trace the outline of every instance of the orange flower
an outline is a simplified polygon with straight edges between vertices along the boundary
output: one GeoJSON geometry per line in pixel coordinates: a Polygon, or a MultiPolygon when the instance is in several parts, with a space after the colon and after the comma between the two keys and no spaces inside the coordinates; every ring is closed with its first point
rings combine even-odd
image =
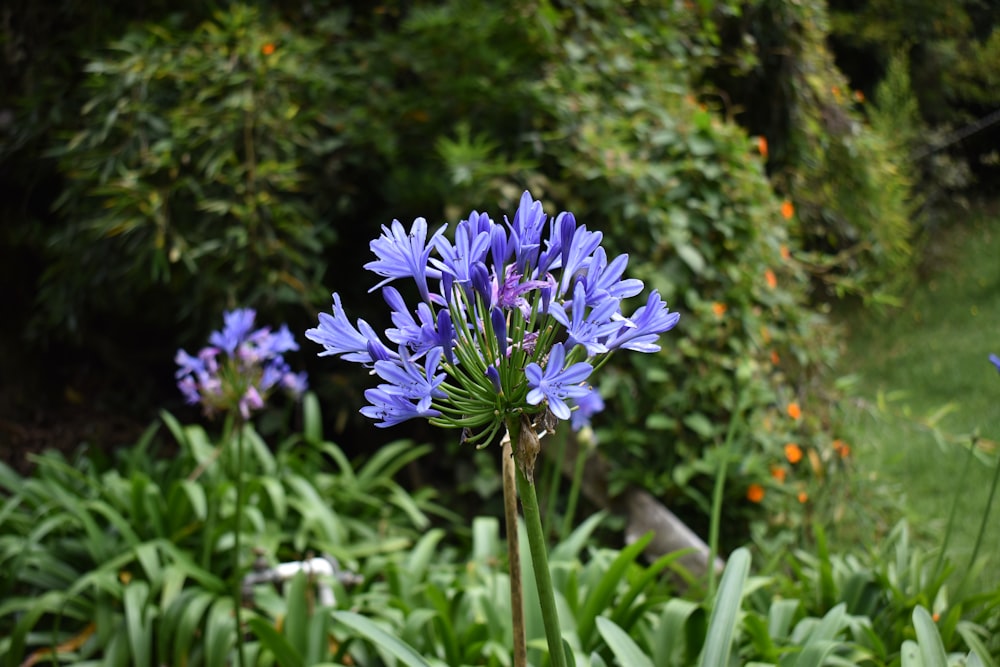
{"type": "Polygon", "coordinates": [[[856,90],[853,95],[856,102],[860,103],[864,103],[865,99],[864,93],[860,90],[856,90]]]}
{"type": "Polygon", "coordinates": [[[801,411],[800,407],[797,402],[792,402],[787,405],[786,409],[788,416],[794,420],[798,420],[801,416],[801,411]]]}
{"type": "Polygon", "coordinates": [[[765,159],[769,158],[768,157],[768,142],[764,136],[758,136],[757,139],[757,146],[759,154],[765,159]]]}
{"type": "Polygon", "coordinates": [[[777,280],[775,274],[769,267],[765,272],[765,279],[769,287],[773,290],[777,285],[777,280]]]}
{"type": "Polygon", "coordinates": [[[807,492],[803,491],[800,491],[797,496],[798,501],[802,504],[805,504],[808,500],[809,498],[807,492]]]}
{"type": "Polygon", "coordinates": [[[940,615],[937,611],[932,614],[932,621],[936,623],[940,620],[940,615]]]}
{"type": "Polygon", "coordinates": [[[765,489],[759,484],[754,483],[749,486],[746,495],[747,499],[754,503],[760,503],[763,499],[765,495],[765,489]]]}
{"type": "Polygon", "coordinates": [[[780,357],[776,350],[772,350],[770,354],[771,363],[774,365],[778,365],[780,362],[780,357]]]}
{"type": "Polygon", "coordinates": [[[793,464],[797,464],[802,459],[803,455],[801,448],[795,443],[787,443],[784,447],[784,452],[788,461],[793,464]]]}
{"type": "Polygon", "coordinates": [[[268,42],[264,44],[261,48],[261,53],[266,56],[270,56],[275,52],[276,48],[273,43],[268,42]]]}
{"type": "Polygon", "coordinates": [[[841,96],[841,92],[838,86],[832,86],[831,88],[831,92],[835,98],[839,101],[841,96]]]}
{"type": "Polygon", "coordinates": [[[836,439],[832,442],[832,446],[834,450],[842,459],[850,456],[851,449],[849,444],[840,439],[836,439]]]}
{"type": "Polygon", "coordinates": [[[719,302],[712,302],[712,311],[718,318],[725,314],[727,308],[726,304],[719,302]]]}
{"type": "Polygon", "coordinates": [[[795,212],[795,208],[791,201],[787,200],[784,200],[781,205],[781,209],[780,209],[782,217],[786,220],[790,220],[794,216],[795,212]]]}
{"type": "Polygon", "coordinates": [[[780,255],[783,260],[787,260],[791,258],[790,252],[787,245],[782,244],[779,249],[780,255]]]}
{"type": "Polygon", "coordinates": [[[782,483],[785,481],[787,472],[785,468],[781,466],[772,466],[770,470],[771,475],[777,482],[782,483]]]}

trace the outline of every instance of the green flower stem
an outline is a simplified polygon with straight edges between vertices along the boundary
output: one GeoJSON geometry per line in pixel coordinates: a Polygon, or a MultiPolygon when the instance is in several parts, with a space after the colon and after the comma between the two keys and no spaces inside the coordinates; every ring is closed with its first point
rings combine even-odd
{"type": "Polygon", "coordinates": [[[234,589],[234,606],[236,630],[237,658],[239,667],[244,667],[244,644],[242,627],[242,582],[240,573],[241,531],[243,508],[243,438],[244,425],[242,419],[236,418],[236,503],[234,521],[234,544],[233,567],[234,589]]]}
{"type": "Polygon", "coordinates": [[[554,593],[547,557],[544,534],[534,482],[527,477],[519,465],[517,473],[519,491],[536,583],[552,667],[566,667],[561,634],[554,593]]]}
{"type": "Polygon", "coordinates": [[[585,466],[590,450],[594,445],[593,434],[588,431],[588,435],[581,436],[577,438],[576,456],[570,490],[568,496],[562,528],[560,532],[560,539],[565,540],[571,533],[577,506],[581,491],[585,466]]]}
{"type": "MultiPolygon", "coordinates": [[[[955,492],[946,527],[943,543],[940,547],[933,571],[935,577],[940,576],[942,572],[946,553],[950,541],[961,494],[963,493],[963,489],[959,486],[955,492]]],[[[959,479],[966,480],[971,463],[974,457],[973,448],[977,445],[974,438],[969,446],[959,479]]]]}
{"type": "Polygon", "coordinates": [[[521,567],[518,531],[518,516],[515,462],[509,433],[503,444],[502,453],[502,467],[503,491],[508,553],[514,651],[513,656],[514,667],[527,667],[527,655],[521,567]]]}
{"type": "Polygon", "coordinates": [[[1000,458],[994,464],[994,474],[991,487],[983,513],[980,527],[972,553],[969,562],[968,571],[972,571],[974,565],[981,547],[984,534],[988,525],[988,519],[990,512],[1000,479],[1000,458]]]}
{"type": "Polygon", "coordinates": [[[715,597],[716,579],[715,562],[719,552],[719,534],[725,485],[729,460],[731,455],[731,447],[742,412],[743,407],[742,394],[738,392],[735,412],[731,416],[722,450],[721,460],[715,481],[713,493],[709,531],[708,582],[707,600],[715,597]]]}

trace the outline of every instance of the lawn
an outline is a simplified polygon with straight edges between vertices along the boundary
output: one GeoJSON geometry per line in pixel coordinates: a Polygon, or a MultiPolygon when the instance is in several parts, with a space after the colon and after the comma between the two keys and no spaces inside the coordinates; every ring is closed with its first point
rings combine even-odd
{"type": "MultiPolygon", "coordinates": [[[[855,449],[859,479],[885,485],[918,532],[929,544],[943,544],[953,501],[959,502],[946,552],[960,570],[964,570],[976,542],[988,503],[1000,438],[1000,375],[987,358],[991,351],[1000,355],[1000,209],[996,203],[979,209],[953,227],[938,233],[928,246],[928,262],[903,306],[879,316],[870,314],[847,316],[847,351],[838,370],[855,377],[857,398],[841,407],[843,427],[855,449]],[[967,466],[968,443],[974,441],[977,457],[967,466]]],[[[994,500],[978,555],[988,559],[982,584],[1000,584],[1000,500],[994,500]]]]}

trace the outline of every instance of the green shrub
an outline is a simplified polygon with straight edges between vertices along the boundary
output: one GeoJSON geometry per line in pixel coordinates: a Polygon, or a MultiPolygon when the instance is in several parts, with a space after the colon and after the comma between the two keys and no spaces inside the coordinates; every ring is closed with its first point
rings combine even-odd
{"type": "Polygon", "coordinates": [[[912,279],[916,258],[913,247],[917,227],[914,216],[918,202],[911,191],[915,183],[910,170],[910,156],[898,143],[891,128],[865,125],[857,107],[857,100],[824,44],[829,31],[825,9],[818,3],[804,3],[794,6],[781,3],[765,3],[771,10],[776,24],[787,28],[784,35],[788,56],[788,79],[784,82],[790,114],[785,161],[777,181],[795,204],[803,246],[811,251],[812,273],[834,296],[856,295],[867,301],[894,303],[912,279]]]}
{"type": "Polygon", "coordinates": [[[53,149],[67,182],[56,204],[64,224],[49,240],[50,254],[38,302],[53,328],[66,327],[78,334],[96,314],[133,314],[137,305],[156,295],[169,300],[167,323],[214,313],[238,303],[255,303],[262,308],[317,297],[316,285],[324,269],[323,250],[336,236],[329,221],[336,202],[328,184],[339,180],[341,135],[349,111],[335,103],[340,86],[329,61],[320,58],[325,45],[248,6],[234,5],[188,32],[176,21],[135,28],[86,65],[85,86],[90,95],[73,130],[53,149]]]}
{"type": "Polygon", "coordinates": [[[597,420],[599,433],[617,467],[616,484],[635,483],[648,488],[703,529],[707,525],[708,493],[722,458],[721,448],[731,419],[740,424],[736,439],[739,465],[735,467],[726,502],[728,526],[733,535],[746,530],[740,520],[760,511],[744,499],[749,484],[769,479],[769,465],[784,459],[782,447],[789,441],[812,442],[814,419],[791,419],[785,411],[789,403],[802,403],[810,413],[806,399],[829,353],[827,324],[806,305],[807,279],[760,162],[745,132],[701,105],[691,96],[682,58],[671,53],[678,27],[635,8],[636,17],[613,9],[565,22],[566,56],[541,85],[545,96],[551,99],[546,162],[553,164],[550,192],[589,225],[604,230],[611,248],[631,255],[629,274],[644,280],[681,313],[681,321],[662,352],[651,358],[610,364],[602,380],[601,391],[615,408],[597,420]]]}

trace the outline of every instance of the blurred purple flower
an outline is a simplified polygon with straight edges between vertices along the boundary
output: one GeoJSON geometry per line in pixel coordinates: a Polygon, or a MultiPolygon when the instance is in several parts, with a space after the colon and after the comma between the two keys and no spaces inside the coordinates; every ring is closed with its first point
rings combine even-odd
{"type": "Polygon", "coordinates": [[[262,409],[274,388],[281,387],[297,399],[307,388],[306,373],[293,374],[283,357],[284,352],[297,350],[298,346],[287,326],[283,325],[276,333],[265,327],[253,330],[256,313],[251,309],[238,309],[224,313],[224,328],[209,335],[210,346],[201,349],[196,357],[181,349],[175,354],[175,362],[179,367],[175,375],[178,387],[189,404],[201,404],[205,413],[211,416],[217,412],[237,410],[243,419],[248,419],[253,411],[262,409]]]}

